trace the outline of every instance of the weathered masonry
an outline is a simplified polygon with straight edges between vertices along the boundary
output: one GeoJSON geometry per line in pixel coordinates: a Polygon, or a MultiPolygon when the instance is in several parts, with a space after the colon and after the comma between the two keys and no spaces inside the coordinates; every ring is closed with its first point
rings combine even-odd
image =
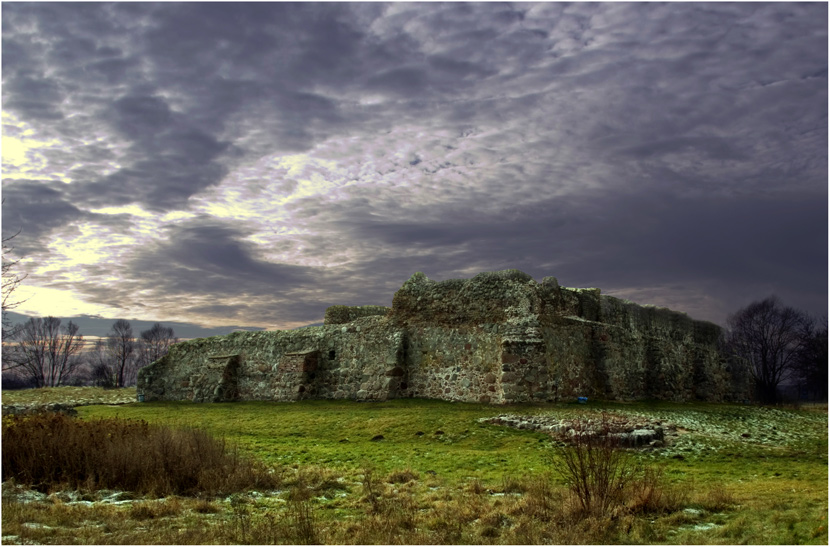
{"type": "Polygon", "coordinates": [[[749,398],[749,377],[744,371],[733,369],[719,351],[720,327],[664,308],[646,307],[601,294],[599,289],[571,289],[560,286],[554,277],[545,277],[540,284],[519,270],[482,273],[470,279],[433,282],[420,272],[413,275],[394,296],[392,308],[377,306],[334,306],[326,310],[324,325],[288,331],[238,333],[178,343],[164,358],[139,371],[138,394],[145,400],[189,400],[200,402],[247,400],[289,401],[313,398],[372,400],[413,397],[489,403],[554,401],[583,396],[608,399],[737,400],[749,398]]]}

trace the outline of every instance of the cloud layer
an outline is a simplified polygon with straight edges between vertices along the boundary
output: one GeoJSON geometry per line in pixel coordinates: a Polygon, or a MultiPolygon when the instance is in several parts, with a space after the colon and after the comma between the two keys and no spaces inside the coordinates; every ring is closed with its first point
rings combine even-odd
{"type": "Polygon", "coordinates": [[[520,268],[538,279],[552,274],[567,286],[598,286],[608,293],[687,312],[723,324],[727,313],[773,292],[816,315],[827,310],[827,4],[607,4],[89,3],[11,3],[3,11],[3,236],[22,230],[14,241],[30,289],[71,296],[78,314],[112,313],[141,319],[286,328],[318,321],[329,304],[390,304],[392,293],[416,270],[436,279],[470,276],[487,269],[520,268]]]}

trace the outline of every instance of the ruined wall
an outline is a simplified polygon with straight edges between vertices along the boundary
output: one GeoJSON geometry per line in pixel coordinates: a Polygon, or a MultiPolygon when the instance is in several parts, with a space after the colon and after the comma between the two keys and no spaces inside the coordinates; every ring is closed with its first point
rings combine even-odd
{"type": "Polygon", "coordinates": [[[682,400],[723,400],[742,398],[748,384],[734,379],[717,347],[722,329],[712,323],[690,319],[686,314],[662,308],[643,306],[601,294],[600,289],[571,289],[560,286],[554,277],[545,277],[540,284],[519,270],[481,273],[471,279],[434,282],[422,274],[414,274],[394,296],[390,318],[408,330],[412,350],[408,364],[420,396],[487,402],[550,401],[586,396],[626,400],[648,398],[682,400]]]}
{"type": "Polygon", "coordinates": [[[274,332],[245,332],[176,344],[165,358],[140,371],[138,389],[145,399],[190,400],[201,402],[244,400],[296,400],[310,398],[377,400],[401,397],[419,397],[486,403],[553,401],[583,396],[626,400],[648,398],[682,400],[700,399],[712,401],[747,398],[749,379],[728,369],[718,349],[721,328],[663,308],[645,307],[604,295],[597,289],[571,289],[560,286],[554,277],[545,277],[540,284],[519,270],[482,273],[470,279],[435,282],[417,272],[394,295],[392,309],[379,306],[333,306],[326,311],[324,326],[274,332]]]}
{"type": "Polygon", "coordinates": [[[405,366],[408,371],[408,396],[472,402],[494,403],[502,401],[498,357],[500,353],[500,340],[496,334],[468,327],[447,328],[424,325],[414,325],[407,329],[408,343],[405,366]]]}
{"type": "Polygon", "coordinates": [[[347,325],[327,325],[287,331],[261,332],[239,332],[228,335],[192,340],[174,345],[165,357],[140,371],[137,388],[146,400],[190,400],[196,402],[214,402],[238,400],[297,400],[311,398],[342,398],[380,400],[400,396],[401,371],[396,369],[405,333],[381,317],[362,317],[347,325]],[[233,392],[227,389],[228,384],[234,386],[233,392]]]}

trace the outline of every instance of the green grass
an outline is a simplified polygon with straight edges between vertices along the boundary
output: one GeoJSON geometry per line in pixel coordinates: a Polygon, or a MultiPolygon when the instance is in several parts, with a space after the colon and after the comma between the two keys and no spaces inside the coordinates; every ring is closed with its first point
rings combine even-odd
{"type": "MultiPolygon", "coordinates": [[[[218,525],[214,532],[175,539],[175,527],[162,518],[145,518],[139,525],[147,530],[144,542],[135,534],[117,536],[135,543],[240,542],[244,539],[296,543],[304,539],[293,535],[311,517],[316,523],[317,539],[331,543],[578,543],[694,543],[827,544],[827,410],[779,410],[737,405],[676,404],[663,402],[493,406],[409,399],[377,403],[342,401],[308,401],[297,403],[253,402],[220,404],[156,403],[78,407],[79,417],[85,420],[113,417],[145,420],[152,424],[199,427],[286,473],[289,489],[276,496],[255,498],[233,509],[228,501],[217,501],[223,515],[187,509],[191,501],[182,501],[181,520],[196,519],[201,527],[218,525]],[[666,488],[683,497],[681,510],[647,516],[625,515],[612,522],[583,521],[568,527],[552,527],[559,514],[551,515],[548,506],[565,507],[561,478],[549,473],[556,462],[551,440],[544,434],[479,423],[477,419],[502,414],[553,413],[564,418],[602,410],[660,417],[688,428],[674,448],[636,454],[640,463],[662,466],[666,488]],[[382,493],[374,498],[366,493],[365,470],[373,469],[373,485],[382,493]],[[545,476],[552,477],[554,502],[540,494],[545,476]]],[[[43,543],[66,542],[70,536],[50,535],[43,529],[20,529],[18,521],[9,521],[10,529],[43,543]]],[[[139,515],[111,508],[114,530],[126,530],[119,521],[139,515]]],[[[14,514],[31,510],[4,500],[4,535],[7,507],[14,514]]],[[[116,536],[87,536],[95,543],[112,542],[116,536]]],[[[61,510],[43,507],[43,519],[54,518],[61,510]]]]}
{"type": "MultiPolygon", "coordinates": [[[[544,468],[550,442],[544,434],[523,432],[477,423],[478,418],[492,416],[498,409],[489,406],[418,400],[396,400],[382,403],[358,403],[346,401],[310,401],[299,403],[252,402],[203,405],[184,403],[149,403],[111,407],[87,407],[78,409],[82,418],[118,416],[124,418],[141,418],[153,423],[172,425],[198,425],[216,436],[224,437],[270,464],[298,465],[317,464],[345,471],[359,471],[369,462],[381,472],[387,473],[395,469],[410,467],[423,473],[433,471],[453,483],[474,476],[489,480],[499,479],[507,471],[520,468],[539,472],[544,468]],[[383,440],[372,441],[377,435],[383,435],[383,440]]],[[[529,409],[511,408],[516,411],[529,409]]]]}
{"type": "Polygon", "coordinates": [[[91,406],[78,409],[80,418],[114,417],[133,418],[174,426],[198,426],[219,437],[223,437],[269,463],[291,465],[319,464],[345,471],[359,471],[368,461],[384,473],[407,466],[421,472],[434,471],[452,483],[474,476],[484,480],[499,480],[507,472],[543,471],[548,465],[551,441],[545,434],[478,423],[478,419],[502,413],[526,414],[553,413],[559,416],[572,416],[601,409],[663,416],[676,421],[683,414],[698,414],[705,430],[688,432],[682,440],[692,439],[703,448],[680,452],[684,459],[645,454],[641,457],[666,464],[668,476],[713,480],[744,481],[750,479],[812,477],[817,467],[826,473],[827,451],[827,414],[807,411],[775,411],[735,405],[631,404],[600,403],[590,406],[562,405],[512,405],[500,407],[411,399],[374,403],[358,403],[350,401],[307,401],[300,403],[255,402],[208,404],[176,403],[145,403],[117,406],[91,406]],[[747,427],[741,416],[771,427],[799,430],[800,436],[764,443],[739,437],[747,427]],[[738,431],[728,439],[718,433],[718,428],[738,431]],[[370,440],[380,434],[384,440],[370,440]]]}

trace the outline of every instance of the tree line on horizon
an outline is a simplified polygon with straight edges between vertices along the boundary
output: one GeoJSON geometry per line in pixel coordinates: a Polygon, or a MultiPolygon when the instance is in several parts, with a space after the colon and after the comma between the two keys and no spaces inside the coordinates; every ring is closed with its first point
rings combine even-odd
{"type": "Polygon", "coordinates": [[[91,348],[87,347],[78,326],[70,320],[65,326],[59,318],[48,316],[31,318],[25,322],[4,330],[3,357],[3,388],[8,389],[16,387],[54,387],[62,385],[91,385],[105,387],[127,387],[135,384],[138,370],[166,355],[171,345],[178,342],[173,329],[157,323],[135,336],[129,321],[122,319],[116,320],[105,337],[96,341],[91,348]]]}

